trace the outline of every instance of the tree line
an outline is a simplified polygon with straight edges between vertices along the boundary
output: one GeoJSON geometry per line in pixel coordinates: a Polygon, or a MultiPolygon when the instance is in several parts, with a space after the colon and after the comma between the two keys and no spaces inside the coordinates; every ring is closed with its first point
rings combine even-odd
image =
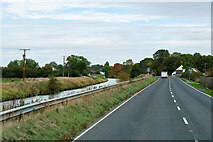
{"type": "MultiPolygon", "coordinates": [[[[105,73],[105,77],[118,78],[122,80],[127,80],[135,77],[141,74],[147,74],[147,67],[153,75],[160,75],[161,71],[167,71],[171,75],[181,64],[187,70],[191,68],[197,68],[200,72],[204,73],[205,72],[209,72],[209,74],[212,74],[212,66],[213,56],[209,55],[201,55],[200,53],[190,54],[183,54],[176,52],[170,54],[168,50],[161,49],[154,53],[152,58],[146,58],[142,60],[138,63],[133,63],[132,59],[129,59],[122,63],[115,63],[114,66],[110,66],[108,61],[103,65],[99,65],[99,64],[91,66],[91,62],[84,57],[83,56],[71,55],[67,57],[66,62],[64,66],[64,75],[68,77],[68,71],[71,78],[72,77],[76,77],[84,75],[88,75],[90,73],[99,74],[101,71],[105,73]]],[[[50,75],[59,76],[63,76],[63,65],[58,64],[54,61],[51,62],[42,67],[39,66],[38,62],[32,59],[26,59],[26,77],[47,77],[50,75]]],[[[5,78],[22,78],[23,72],[23,64],[24,64],[23,60],[14,60],[9,63],[6,67],[2,67],[2,76],[5,78]]]]}

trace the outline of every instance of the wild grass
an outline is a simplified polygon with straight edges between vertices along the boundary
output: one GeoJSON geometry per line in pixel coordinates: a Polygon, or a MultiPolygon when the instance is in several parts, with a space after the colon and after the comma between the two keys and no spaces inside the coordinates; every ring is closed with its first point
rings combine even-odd
{"type": "Polygon", "coordinates": [[[203,90],[201,91],[213,97],[213,93],[212,92],[213,90],[212,89],[208,89],[206,88],[198,82],[196,81],[192,81],[190,80],[191,83],[189,83],[187,79],[181,78],[181,80],[182,80],[195,88],[203,90]]]}
{"type": "MultiPolygon", "coordinates": [[[[1,83],[0,85],[2,85],[2,90],[1,89],[0,92],[2,91],[2,96],[1,96],[0,100],[3,101],[12,100],[16,99],[29,97],[38,95],[42,95],[49,94],[53,93],[52,88],[49,84],[50,84],[48,78],[38,78],[38,79],[23,81],[16,83],[13,82],[9,83],[1,83]]],[[[58,91],[62,91],[67,90],[79,88],[107,81],[107,79],[101,78],[94,79],[94,78],[84,76],[82,77],[58,77],[56,78],[59,85],[58,91]]]]}
{"type": "Polygon", "coordinates": [[[102,92],[91,95],[85,96],[71,101],[66,105],[59,105],[42,111],[34,116],[30,116],[27,120],[27,118],[20,122],[15,122],[9,125],[3,125],[3,131],[2,135],[4,140],[70,140],[72,136],[73,136],[85,128],[96,119],[101,116],[107,111],[114,106],[119,104],[121,102],[130,97],[135,93],[156,80],[158,78],[152,78],[150,79],[144,80],[127,85],[102,92]]]}

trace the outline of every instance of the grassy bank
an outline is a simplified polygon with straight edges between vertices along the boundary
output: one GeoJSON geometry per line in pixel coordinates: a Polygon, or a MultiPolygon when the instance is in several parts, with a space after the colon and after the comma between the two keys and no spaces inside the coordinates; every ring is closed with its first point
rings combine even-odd
{"type": "Polygon", "coordinates": [[[69,104],[51,108],[49,110],[45,110],[41,113],[28,119],[26,119],[18,123],[16,122],[10,125],[3,125],[3,131],[2,135],[4,140],[70,140],[70,137],[74,135],[78,132],[85,128],[97,118],[101,116],[112,107],[118,104],[128,98],[133,94],[156,80],[158,78],[153,78],[134,83],[102,92],[96,94],[83,97],[70,101],[69,104]]]}
{"type": "Polygon", "coordinates": [[[213,89],[208,89],[206,88],[198,82],[196,81],[191,81],[190,79],[190,81],[184,78],[181,78],[181,80],[182,80],[193,87],[198,89],[199,91],[199,89],[203,92],[213,97],[212,90],[213,89]]]}
{"type": "MultiPolygon", "coordinates": [[[[47,78],[39,78],[37,79],[29,79],[25,81],[18,82],[5,83],[1,83],[2,87],[2,94],[1,101],[12,100],[16,99],[29,97],[38,95],[51,94],[52,91],[51,90],[49,83],[49,79],[47,78]]],[[[101,78],[93,78],[84,76],[82,77],[69,77],[71,78],[65,77],[57,77],[58,83],[58,91],[62,91],[67,90],[79,88],[107,81],[107,79],[101,78]]]]}

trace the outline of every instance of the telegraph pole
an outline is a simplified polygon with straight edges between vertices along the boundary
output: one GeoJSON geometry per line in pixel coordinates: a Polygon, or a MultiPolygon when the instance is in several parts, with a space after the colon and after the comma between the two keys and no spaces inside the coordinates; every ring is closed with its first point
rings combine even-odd
{"type": "Polygon", "coordinates": [[[65,56],[63,56],[63,78],[64,76],[64,70],[65,60],[65,56]]]}
{"type": "Polygon", "coordinates": [[[23,68],[23,82],[25,79],[25,67],[26,55],[26,51],[31,49],[20,49],[18,50],[23,50],[24,51],[23,54],[24,67],[23,68]]]}
{"type": "Polygon", "coordinates": [[[69,60],[68,62],[68,78],[69,76],[69,60]]]}

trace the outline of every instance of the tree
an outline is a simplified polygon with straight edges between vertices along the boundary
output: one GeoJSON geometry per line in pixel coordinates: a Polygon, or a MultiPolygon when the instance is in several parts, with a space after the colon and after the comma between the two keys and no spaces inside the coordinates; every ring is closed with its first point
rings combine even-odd
{"type": "Polygon", "coordinates": [[[109,67],[109,62],[107,61],[104,65],[102,69],[102,70],[105,74],[105,76],[107,79],[109,75],[109,71],[113,68],[110,66],[109,67]]]}
{"type": "MultiPolygon", "coordinates": [[[[9,78],[13,77],[22,78],[23,76],[23,71],[24,61],[22,60],[13,60],[15,61],[10,61],[8,65],[7,64],[7,68],[3,68],[3,77],[7,77],[9,78]]],[[[26,65],[25,63],[26,72],[25,76],[28,77],[38,77],[38,71],[39,67],[38,63],[34,60],[30,59],[26,59],[26,65]]]]}
{"type": "Polygon", "coordinates": [[[147,73],[147,68],[151,68],[153,63],[153,59],[151,58],[146,58],[142,60],[141,60],[139,64],[139,65],[140,74],[144,74],[147,73]]]}
{"type": "Polygon", "coordinates": [[[168,50],[161,49],[161,50],[156,51],[153,55],[154,60],[152,64],[153,69],[154,69],[157,71],[157,75],[160,75],[160,72],[166,67],[163,66],[163,62],[165,58],[166,58],[170,55],[168,51],[168,50]]]}
{"type": "Polygon", "coordinates": [[[71,76],[75,76],[88,75],[89,71],[89,65],[92,63],[90,62],[85,58],[83,56],[71,55],[72,56],[68,56],[67,59],[67,64],[69,64],[70,70],[70,74],[71,76]]]}
{"type": "Polygon", "coordinates": [[[57,67],[57,63],[54,61],[53,61],[48,64],[55,68],[57,67]]]}
{"type": "Polygon", "coordinates": [[[211,67],[212,69],[213,57],[213,56],[210,55],[206,56],[205,55],[203,56],[198,60],[197,65],[198,70],[200,70],[202,72],[208,71],[211,67]]]}
{"type": "Polygon", "coordinates": [[[130,74],[130,78],[134,78],[138,76],[139,74],[140,76],[139,64],[137,63],[138,64],[134,64],[131,70],[130,74]]]}
{"type": "Polygon", "coordinates": [[[10,61],[8,65],[7,66],[8,68],[12,68],[20,66],[21,64],[19,60],[13,60],[15,61],[10,61]]]}
{"type": "MultiPolygon", "coordinates": [[[[39,65],[35,60],[31,59],[26,59],[25,67],[28,68],[26,67],[33,69],[38,69],[39,67],[39,65]]],[[[24,60],[20,60],[21,64],[21,66],[24,66],[24,60]]]]}
{"type": "Polygon", "coordinates": [[[179,65],[180,67],[180,60],[176,60],[178,59],[174,56],[170,56],[166,58],[165,59],[163,62],[163,66],[165,67],[162,69],[169,72],[167,73],[171,75],[173,71],[174,72],[179,65]]]}
{"type": "Polygon", "coordinates": [[[129,66],[133,65],[133,63],[132,59],[130,59],[126,60],[124,63],[123,61],[123,65],[129,66]]]}
{"type": "Polygon", "coordinates": [[[118,73],[122,70],[122,67],[125,66],[119,63],[115,63],[111,70],[110,69],[110,73],[109,76],[112,77],[116,77],[118,73]]]}
{"type": "Polygon", "coordinates": [[[161,50],[156,51],[153,55],[154,60],[157,60],[162,61],[167,57],[170,55],[168,51],[168,50],[161,49],[161,50]]]}

